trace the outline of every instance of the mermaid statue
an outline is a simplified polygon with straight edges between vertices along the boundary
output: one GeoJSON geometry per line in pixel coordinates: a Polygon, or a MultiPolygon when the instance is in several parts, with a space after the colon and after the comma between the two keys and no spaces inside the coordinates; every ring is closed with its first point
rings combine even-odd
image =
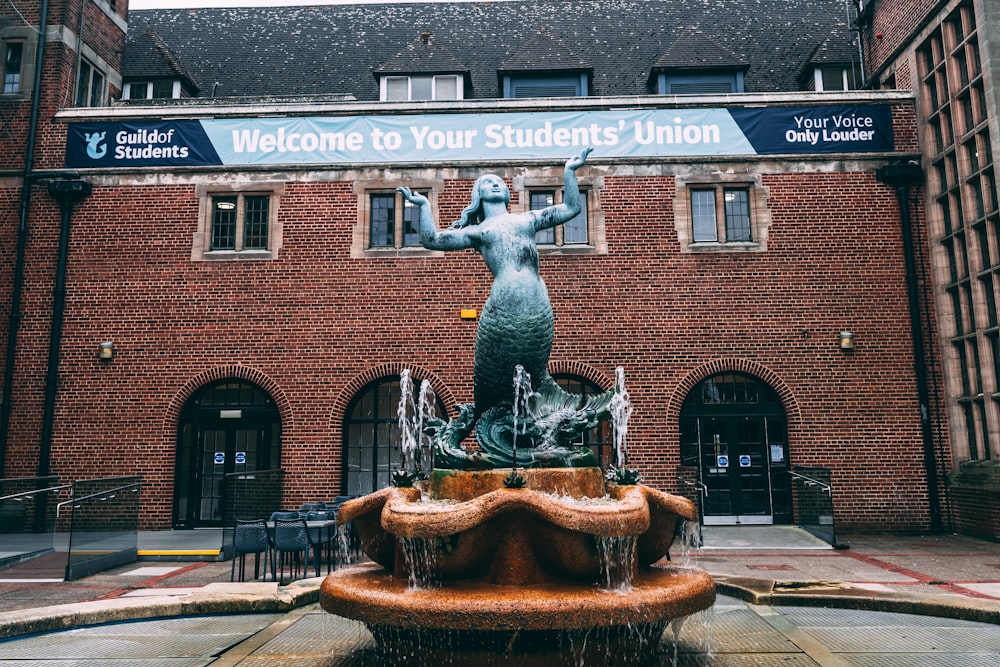
{"type": "Polygon", "coordinates": [[[403,186],[398,189],[406,200],[420,208],[419,237],[426,249],[445,251],[472,249],[481,254],[494,279],[478,323],[474,357],[474,403],[458,405],[459,415],[447,423],[438,419],[427,426],[434,443],[434,467],[440,469],[490,469],[504,467],[581,467],[598,465],[589,447],[578,445],[580,434],[593,427],[608,414],[613,391],[585,398],[563,390],[548,373],[547,367],[553,339],[554,318],[546,287],[540,275],[536,232],[565,223],[580,214],[581,200],[576,174],[592,150],[588,148],[565,162],[563,203],[539,210],[509,213],[510,190],[502,178],[488,173],[474,183],[470,202],[458,221],[439,232],[427,198],[403,186]],[[528,398],[519,411],[515,396],[515,377],[528,380],[525,392],[528,398]],[[461,442],[474,430],[479,449],[466,449],[461,442]]]}

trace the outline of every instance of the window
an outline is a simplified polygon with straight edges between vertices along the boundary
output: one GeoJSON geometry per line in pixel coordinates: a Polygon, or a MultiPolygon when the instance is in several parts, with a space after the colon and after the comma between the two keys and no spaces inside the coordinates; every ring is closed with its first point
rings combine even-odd
{"type": "MultiPolygon", "coordinates": [[[[352,258],[384,257],[391,256],[402,257],[425,256],[441,252],[426,249],[421,245],[419,235],[420,207],[408,203],[396,189],[397,186],[405,186],[428,198],[433,211],[438,212],[438,195],[444,188],[443,180],[438,179],[406,180],[355,181],[354,190],[357,197],[357,217],[352,236],[351,253],[352,258]]],[[[443,219],[438,221],[442,225],[446,224],[443,219]]]]}
{"type": "MultiPolygon", "coordinates": [[[[385,376],[370,384],[355,395],[345,414],[343,425],[343,438],[344,471],[343,494],[356,495],[368,494],[390,485],[392,472],[402,468],[401,435],[398,413],[398,407],[402,394],[399,376],[385,376]]],[[[435,400],[436,415],[448,414],[439,398],[435,400]]],[[[421,451],[421,460],[431,467],[430,452],[421,451]]],[[[414,401],[418,399],[419,381],[413,383],[414,401]]]]}
{"type": "Polygon", "coordinates": [[[75,107],[94,107],[103,105],[106,97],[106,86],[104,74],[86,60],[81,60],[77,84],[76,102],[75,107]]]}
{"type": "MultiPolygon", "coordinates": [[[[557,246],[578,245],[587,245],[589,241],[588,218],[589,199],[587,190],[581,190],[581,211],[576,217],[557,227],[541,230],[536,233],[536,244],[541,245],[553,245],[557,246]]],[[[545,189],[543,190],[529,190],[528,195],[529,210],[539,210],[562,202],[562,190],[545,189]]]]}
{"type": "MultiPolygon", "coordinates": [[[[606,469],[614,463],[614,446],[611,422],[609,418],[604,418],[598,422],[596,427],[580,434],[575,445],[588,446],[592,450],[602,469],[606,469]]],[[[581,396],[581,404],[591,397],[604,393],[600,387],[586,378],[570,374],[554,374],[553,378],[559,386],[569,393],[581,396]]]]}
{"type": "Polygon", "coordinates": [[[997,194],[997,172],[987,102],[989,84],[980,59],[980,38],[987,39],[978,27],[973,1],[961,2],[915,51],[926,144],[930,147],[928,178],[928,221],[932,236],[942,249],[941,264],[947,278],[944,320],[949,322],[950,354],[945,355],[945,375],[953,378],[951,399],[957,404],[954,434],[955,455],[961,459],[996,459],[1000,451],[991,420],[1000,397],[1000,332],[996,304],[1000,302],[1000,204],[997,194]]]}
{"type": "Polygon", "coordinates": [[[675,95],[686,94],[708,95],[713,94],[744,93],[744,78],[742,72],[722,72],[718,73],[699,73],[695,74],[661,73],[657,76],[657,94],[671,94],[675,95]]]}
{"type": "MultiPolygon", "coordinates": [[[[369,248],[379,248],[420,247],[419,230],[420,208],[404,200],[400,192],[390,193],[371,193],[369,200],[369,248]]],[[[423,196],[429,196],[428,192],[422,191],[423,196]]]]}
{"type": "Polygon", "coordinates": [[[175,87],[179,88],[179,82],[168,80],[160,80],[151,82],[133,82],[125,84],[124,98],[131,100],[160,99],[170,99],[180,96],[175,94],[175,87]]]}
{"type": "Polygon", "coordinates": [[[276,257],[281,240],[281,231],[277,221],[277,209],[282,189],[281,185],[276,185],[269,191],[258,191],[243,192],[236,189],[208,191],[207,186],[199,186],[198,193],[202,199],[204,210],[195,240],[195,247],[191,258],[196,261],[223,259],[271,259],[276,257]]]}
{"type": "Polygon", "coordinates": [[[836,91],[855,90],[859,88],[859,83],[857,79],[858,74],[854,67],[832,66],[820,67],[814,70],[814,82],[815,90],[820,91],[836,91]]]}
{"type": "Polygon", "coordinates": [[[427,76],[389,76],[381,78],[381,100],[386,101],[456,100],[463,100],[463,93],[459,75],[429,75],[427,76]]]}
{"type": "Polygon", "coordinates": [[[15,93],[21,91],[21,84],[24,43],[20,42],[8,42],[4,48],[4,70],[3,93],[15,93]]]}
{"type": "Polygon", "coordinates": [[[694,242],[719,242],[720,237],[726,242],[752,242],[750,221],[749,188],[729,188],[691,189],[691,207],[694,242]],[[721,211],[721,216],[716,212],[721,211]]]}
{"type": "Polygon", "coordinates": [[[588,74],[553,74],[542,76],[503,76],[503,94],[505,98],[574,97],[587,96],[589,87],[588,74]]]}
{"type": "Polygon", "coordinates": [[[265,195],[213,196],[212,203],[213,213],[211,250],[267,250],[269,210],[269,197],[265,195]]]}
{"type": "Polygon", "coordinates": [[[770,222],[770,215],[767,206],[768,191],[760,184],[758,175],[752,182],[746,182],[746,174],[730,180],[725,177],[721,183],[715,177],[710,181],[698,177],[689,182],[682,177],[677,177],[677,193],[674,201],[675,215],[675,226],[684,252],[741,251],[766,251],[767,232],[770,222]]]}

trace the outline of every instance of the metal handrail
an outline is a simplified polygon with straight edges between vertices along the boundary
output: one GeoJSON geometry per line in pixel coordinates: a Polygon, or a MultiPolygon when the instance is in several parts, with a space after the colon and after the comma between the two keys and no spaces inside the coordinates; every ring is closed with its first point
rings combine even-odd
{"type": "Polygon", "coordinates": [[[794,477],[804,480],[805,486],[818,486],[832,497],[832,485],[826,483],[790,470],[789,474],[794,477]]]}
{"type": "Polygon", "coordinates": [[[96,497],[114,493],[118,491],[126,490],[135,487],[141,487],[141,482],[136,482],[111,489],[106,489],[101,491],[64,501],[56,505],[56,516],[58,517],[60,511],[64,505],[76,503],[96,497]]]}
{"type": "Polygon", "coordinates": [[[0,501],[15,499],[22,496],[27,496],[45,492],[56,491],[68,488],[72,488],[73,484],[65,484],[67,485],[62,485],[18,493],[0,497],[0,501]]]}
{"type": "Polygon", "coordinates": [[[693,481],[679,477],[676,479],[683,484],[695,487],[698,492],[702,495],[707,495],[709,491],[708,487],[702,482],[697,480],[693,481]]]}

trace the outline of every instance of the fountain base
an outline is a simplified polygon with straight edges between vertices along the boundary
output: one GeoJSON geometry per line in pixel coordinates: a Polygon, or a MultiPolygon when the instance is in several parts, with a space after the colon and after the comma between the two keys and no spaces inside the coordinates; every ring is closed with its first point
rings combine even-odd
{"type": "Polygon", "coordinates": [[[667,622],[710,607],[715,599],[714,582],[705,571],[673,566],[644,568],[636,574],[628,591],[603,590],[596,586],[581,586],[577,583],[550,583],[519,588],[469,582],[446,582],[440,586],[413,589],[404,578],[395,577],[376,564],[364,564],[338,570],[327,577],[321,588],[321,604],[325,611],[364,622],[387,655],[412,658],[412,662],[400,658],[400,664],[466,664],[569,665],[603,666],[636,665],[652,662],[667,622]]]}

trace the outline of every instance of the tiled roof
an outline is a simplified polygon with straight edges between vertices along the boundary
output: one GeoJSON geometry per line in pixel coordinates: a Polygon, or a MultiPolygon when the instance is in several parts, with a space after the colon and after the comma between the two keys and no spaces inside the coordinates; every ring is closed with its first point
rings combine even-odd
{"type": "Polygon", "coordinates": [[[808,60],[809,64],[817,65],[828,64],[843,64],[853,62],[860,58],[856,48],[851,41],[851,32],[848,26],[842,22],[837,22],[825,38],[808,60]]]}
{"type": "Polygon", "coordinates": [[[691,27],[683,31],[654,64],[653,69],[745,69],[749,63],[731,53],[722,47],[698,28],[691,27]]]}
{"type": "MultiPolygon", "coordinates": [[[[567,47],[566,56],[592,66],[591,93],[601,96],[646,94],[649,72],[689,26],[700,26],[719,49],[746,64],[745,89],[749,92],[798,91],[797,77],[837,23],[843,20],[844,0],[704,0],[682,3],[671,0],[497,0],[469,2],[337,5],[258,8],[162,9],[129,12],[131,41],[151,26],[198,81],[219,83],[225,96],[260,96],[352,94],[359,100],[378,100],[378,86],[373,72],[391,62],[414,41],[414,31],[431,30],[435,40],[469,68],[476,98],[500,97],[497,72],[513,64],[544,27],[550,39],[567,47]]],[[[126,65],[130,73],[137,70],[135,62],[126,65]]],[[[145,63],[130,49],[129,57],[145,63]]]]}
{"type": "Polygon", "coordinates": [[[559,40],[549,35],[546,30],[542,29],[500,66],[499,70],[507,72],[542,71],[573,70],[592,70],[591,66],[586,62],[578,57],[573,51],[559,40]]]}
{"type": "Polygon", "coordinates": [[[458,73],[469,72],[469,68],[435,38],[430,31],[422,31],[413,42],[406,45],[403,49],[377,68],[378,73],[406,74],[425,73],[458,73]]]}
{"type": "Polygon", "coordinates": [[[123,54],[123,77],[128,78],[179,78],[196,92],[199,87],[198,83],[156,32],[151,27],[136,34],[131,34],[125,46],[123,54]]]}

